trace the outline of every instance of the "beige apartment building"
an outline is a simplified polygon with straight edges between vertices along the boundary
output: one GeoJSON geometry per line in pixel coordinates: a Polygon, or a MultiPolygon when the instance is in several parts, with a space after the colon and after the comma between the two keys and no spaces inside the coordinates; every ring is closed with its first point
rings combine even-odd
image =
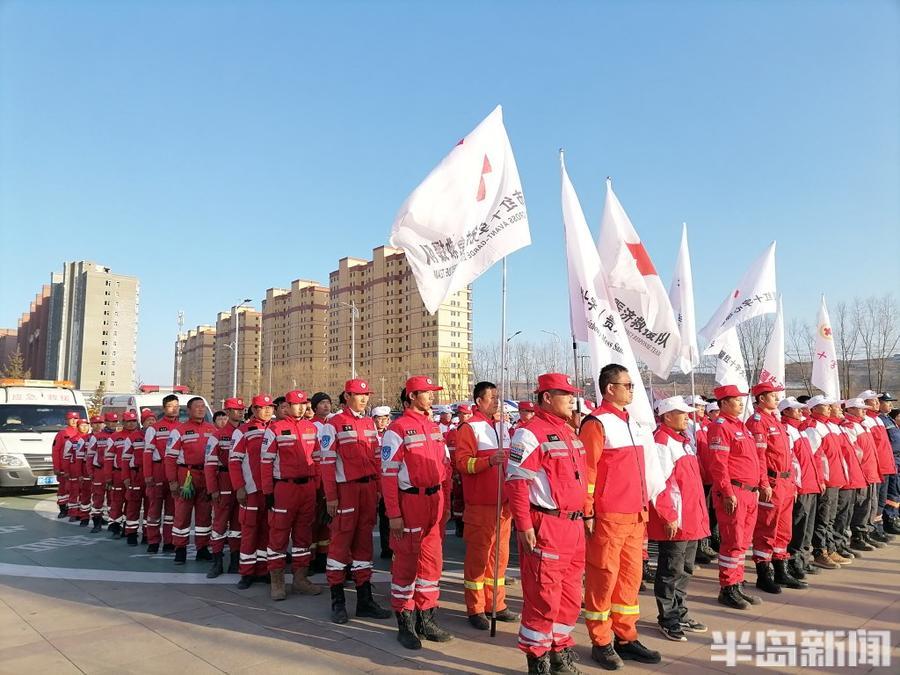
{"type": "Polygon", "coordinates": [[[214,382],[216,330],[214,326],[202,325],[179,335],[176,349],[180,351],[180,360],[177,350],[176,355],[176,372],[175,383],[189,387],[190,391],[212,401],[214,397],[214,382]]]}
{"type": "Polygon", "coordinates": [[[233,381],[235,360],[234,351],[236,320],[239,336],[237,351],[237,395],[247,401],[261,389],[260,376],[260,357],[261,315],[259,311],[250,307],[242,306],[233,311],[220,312],[217,317],[215,332],[213,376],[213,396],[209,399],[211,407],[221,406],[225,398],[232,397],[234,393],[233,381]]]}
{"type": "Polygon", "coordinates": [[[262,388],[276,396],[293,389],[302,389],[310,393],[324,389],[328,385],[326,352],[329,290],[315,281],[294,280],[290,289],[269,288],[262,304],[261,375],[262,388]]]}

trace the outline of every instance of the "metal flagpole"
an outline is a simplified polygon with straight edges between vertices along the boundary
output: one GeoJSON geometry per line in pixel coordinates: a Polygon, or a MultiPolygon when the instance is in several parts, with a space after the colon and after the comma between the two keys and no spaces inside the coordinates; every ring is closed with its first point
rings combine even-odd
{"type": "Polygon", "coordinates": [[[695,389],[694,368],[692,364],[690,373],[691,395],[692,402],[691,404],[695,409],[693,422],[695,426],[693,435],[693,448],[696,454],[697,448],[697,440],[696,436],[699,428],[699,421],[697,417],[696,408],[694,404],[695,396],[695,389]]]}
{"type": "Polygon", "coordinates": [[[578,365],[577,342],[574,333],[572,335],[573,363],[574,376],[576,385],[576,387],[581,387],[580,382],[578,374],[578,365]]]}
{"type": "MultiPolygon", "coordinates": [[[[500,413],[498,436],[498,446],[502,449],[506,431],[505,410],[507,349],[506,344],[506,311],[507,289],[507,273],[506,256],[502,260],[501,278],[501,371],[499,397],[500,413]]],[[[495,561],[493,573],[493,598],[491,616],[490,635],[493,639],[496,635],[496,621],[499,566],[502,499],[504,480],[504,465],[500,464],[498,468],[497,503],[495,538],[495,561]]]]}

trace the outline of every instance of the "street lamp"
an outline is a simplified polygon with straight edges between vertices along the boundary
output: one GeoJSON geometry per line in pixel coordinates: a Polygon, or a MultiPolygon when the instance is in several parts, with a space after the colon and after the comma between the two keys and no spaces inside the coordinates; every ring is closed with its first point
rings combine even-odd
{"type": "Polygon", "coordinates": [[[238,308],[242,307],[247,303],[251,302],[251,299],[247,298],[232,307],[232,314],[235,324],[235,337],[233,345],[225,345],[232,349],[233,353],[233,391],[232,396],[237,398],[238,380],[238,366],[239,344],[239,317],[238,308]]]}
{"type": "Polygon", "coordinates": [[[349,303],[340,301],[339,304],[351,308],[351,379],[356,379],[355,356],[355,325],[356,321],[359,316],[359,310],[353,300],[349,303]]]}

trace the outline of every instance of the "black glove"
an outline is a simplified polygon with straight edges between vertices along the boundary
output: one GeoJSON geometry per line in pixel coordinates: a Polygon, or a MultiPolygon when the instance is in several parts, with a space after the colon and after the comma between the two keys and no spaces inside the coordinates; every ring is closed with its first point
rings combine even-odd
{"type": "Polygon", "coordinates": [[[265,500],[266,506],[268,510],[272,510],[275,505],[275,498],[274,493],[270,493],[265,495],[265,500]]]}
{"type": "Polygon", "coordinates": [[[326,511],[322,511],[320,516],[319,521],[321,525],[328,525],[332,522],[333,518],[326,511]]]}

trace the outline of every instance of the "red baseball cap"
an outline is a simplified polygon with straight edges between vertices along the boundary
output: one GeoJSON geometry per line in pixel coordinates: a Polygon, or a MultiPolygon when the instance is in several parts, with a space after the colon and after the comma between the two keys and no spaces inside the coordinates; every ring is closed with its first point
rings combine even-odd
{"type": "Polygon", "coordinates": [[[122,416],[122,422],[133,421],[137,421],[138,417],[136,412],[132,411],[125,411],[122,416]]]}
{"type": "Polygon", "coordinates": [[[535,412],[535,407],[533,402],[527,401],[521,401],[517,403],[519,412],[535,412]]]}
{"type": "Polygon", "coordinates": [[[103,417],[102,417],[98,415],[95,415],[90,418],[90,423],[93,424],[99,424],[104,422],[103,417]]]}
{"type": "Polygon", "coordinates": [[[406,382],[405,389],[408,394],[421,391],[440,391],[444,388],[436,385],[430,377],[422,376],[412,376],[406,382]]]}
{"type": "Polygon", "coordinates": [[[344,391],[351,394],[367,394],[371,393],[370,388],[367,382],[361,379],[352,379],[345,382],[344,391]]]}
{"type": "Polygon", "coordinates": [[[286,392],[285,399],[288,404],[294,404],[307,403],[308,401],[307,393],[301,390],[295,390],[286,392]]]}
{"type": "Polygon", "coordinates": [[[755,396],[766,393],[784,391],[784,387],[780,387],[770,382],[762,382],[751,388],[751,394],[755,396]]]}
{"type": "Polygon", "coordinates": [[[245,406],[243,400],[240,398],[227,398],[224,402],[224,409],[227,410],[231,409],[236,410],[243,410],[245,406]]]}
{"type": "Polygon", "coordinates": [[[70,412],[66,412],[65,417],[66,420],[76,420],[80,419],[80,413],[79,413],[75,411],[68,411],[70,412]]]}
{"type": "Polygon", "coordinates": [[[717,401],[725,398],[734,397],[743,397],[747,395],[747,392],[743,392],[735,385],[725,385],[713,389],[713,396],[717,401]]]}
{"type": "Polygon", "coordinates": [[[457,413],[460,413],[471,414],[471,407],[468,405],[462,404],[457,407],[457,413]]]}
{"type": "Polygon", "coordinates": [[[152,410],[148,408],[145,408],[141,410],[141,419],[142,421],[149,417],[156,417],[156,415],[152,410]]]}
{"type": "Polygon", "coordinates": [[[105,413],[104,416],[104,421],[107,422],[117,422],[118,420],[118,415],[115,413],[105,413]]]}
{"type": "Polygon", "coordinates": [[[555,390],[563,391],[569,393],[581,393],[581,389],[576,388],[572,383],[571,378],[565,374],[555,373],[546,373],[538,376],[538,383],[536,392],[555,390]]]}
{"type": "Polygon", "coordinates": [[[272,406],[273,402],[272,398],[266,394],[259,394],[254,396],[252,400],[252,405],[260,407],[267,406],[272,406]]]}

